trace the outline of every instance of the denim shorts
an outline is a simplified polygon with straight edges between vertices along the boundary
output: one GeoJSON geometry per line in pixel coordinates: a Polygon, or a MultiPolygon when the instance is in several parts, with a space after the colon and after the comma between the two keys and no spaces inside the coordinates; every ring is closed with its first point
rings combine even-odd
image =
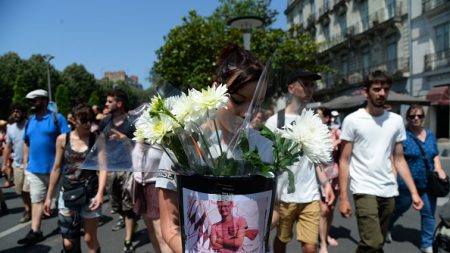
{"type": "Polygon", "coordinates": [[[61,191],[59,195],[58,204],[59,213],[65,216],[70,216],[73,212],[77,212],[80,216],[81,218],[86,219],[91,219],[100,217],[102,215],[101,206],[98,208],[94,210],[90,210],[89,206],[90,202],[83,205],[79,207],[74,208],[70,208],[66,207],[62,195],[63,197],[63,192],[61,191]]]}

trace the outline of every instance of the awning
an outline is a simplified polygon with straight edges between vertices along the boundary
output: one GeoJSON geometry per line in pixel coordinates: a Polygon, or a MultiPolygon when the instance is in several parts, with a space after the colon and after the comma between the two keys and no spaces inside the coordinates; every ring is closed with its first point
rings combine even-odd
{"type": "Polygon", "coordinates": [[[427,93],[426,98],[430,101],[432,105],[449,105],[449,86],[441,86],[437,87],[434,87],[427,93]]]}
{"type": "MultiPolygon", "coordinates": [[[[365,96],[361,94],[357,94],[355,95],[344,95],[333,99],[321,105],[331,109],[347,109],[359,107],[363,105],[366,100],[365,96]]],[[[387,103],[392,104],[417,104],[428,105],[429,101],[425,99],[391,91],[390,91],[388,96],[387,103]]]]}

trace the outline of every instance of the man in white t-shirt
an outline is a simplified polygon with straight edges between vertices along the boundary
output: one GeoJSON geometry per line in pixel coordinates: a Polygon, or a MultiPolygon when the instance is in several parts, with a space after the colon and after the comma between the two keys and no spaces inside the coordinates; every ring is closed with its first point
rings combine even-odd
{"type": "Polygon", "coordinates": [[[405,128],[401,116],[384,110],[384,106],[390,89],[391,79],[384,71],[377,70],[369,74],[365,83],[365,95],[367,99],[366,106],[348,115],[343,121],[341,134],[342,150],[340,161],[339,184],[341,188],[339,208],[342,216],[347,218],[351,216],[352,210],[348,198],[348,183],[350,175],[350,188],[354,199],[360,239],[356,252],[382,252],[390,218],[394,209],[395,198],[398,194],[396,178],[394,174],[394,168],[407,184],[413,200],[413,207],[419,210],[424,205],[418,193],[403,155],[402,141],[406,138],[405,128]]]}
{"type": "MultiPolygon", "coordinates": [[[[286,252],[286,245],[292,238],[292,227],[296,223],[296,228],[297,240],[301,242],[303,253],[316,252],[319,230],[320,207],[319,203],[321,196],[319,189],[322,181],[325,190],[324,195],[327,203],[332,203],[334,196],[330,185],[324,173],[319,167],[315,168],[314,164],[305,157],[300,157],[300,160],[295,164],[293,170],[297,171],[295,178],[295,192],[289,194],[287,191],[287,185],[282,186],[279,201],[275,209],[279,216],[279,220],[277,230],[277,235],[274,240],[274,253],[282,253],[286,252]]],[[[299,70],[290,74],[287,79],[288,102],[285,108],[269,118],[266,123],[266,126],[273,131],[277,128],[281,128],[295,120],[300,114],[312,97],[314,85],[314,81],[321,79],[321,76],[306,70],[299,70]]]]}

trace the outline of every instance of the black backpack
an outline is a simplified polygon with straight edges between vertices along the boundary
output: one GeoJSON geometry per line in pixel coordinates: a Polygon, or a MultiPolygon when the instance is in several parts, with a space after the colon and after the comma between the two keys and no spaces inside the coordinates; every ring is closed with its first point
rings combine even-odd
{"type": "Polygon", "coordinates": [[[448,201],[442,208],[439,213],[439,218],[440,216],[441,221],[435,230],[434,234],[433,243],[433,252],[436,253],[450,253],[450,201],[448,201]]]}

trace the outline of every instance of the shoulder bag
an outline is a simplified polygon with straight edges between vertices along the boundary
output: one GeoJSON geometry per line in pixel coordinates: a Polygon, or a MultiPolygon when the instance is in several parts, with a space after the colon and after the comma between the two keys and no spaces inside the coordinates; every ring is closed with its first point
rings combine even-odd
{"type": "Polygon", "coordinates": [[[427,183],[429,192],[433,195],[437,197],[443,197],[447,195],[449,193],[450,189],[450,183],[448,177],[448,176],[444,179],[439,178],[438,173],[433,170],[429,168],[429,165],[427,160],[426,155],[421,144],[415,137],[412,138],[418,146],[422,156],[423,161],[425,165],[425,167],[428,173],[428,179],[427,183]]]}

